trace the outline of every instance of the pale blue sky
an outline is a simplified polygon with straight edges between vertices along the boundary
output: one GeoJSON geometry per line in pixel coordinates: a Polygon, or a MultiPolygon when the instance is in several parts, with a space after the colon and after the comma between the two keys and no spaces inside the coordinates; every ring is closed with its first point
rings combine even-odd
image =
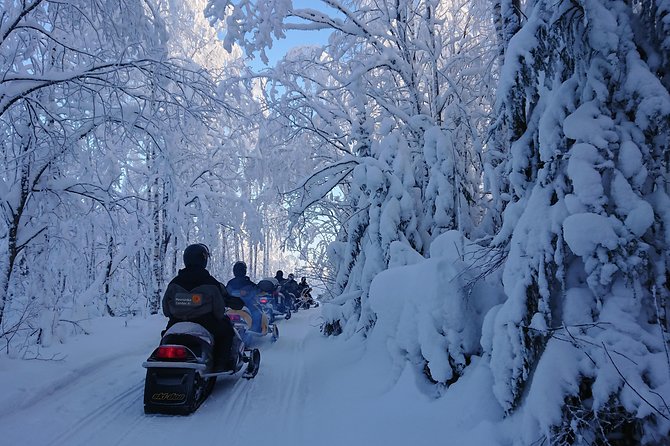
{"type": "MultiPolygon", "coordinates": [[[[257,53],[254,60],[247,62],[255,71],[274,66],[292,47],[303,45],[323,45],[327,43],[331,30],[312,31],[294,31],[285,32],[286,38],[274,41],[271,49],[266,50],[269,62],[266,66],[257,53]]],[[[313,0],[293,0],[294,8],[310,8],[324,11],[328,10],[332,13],[333,11],[321,4],[321,2],[313,0]]]]}

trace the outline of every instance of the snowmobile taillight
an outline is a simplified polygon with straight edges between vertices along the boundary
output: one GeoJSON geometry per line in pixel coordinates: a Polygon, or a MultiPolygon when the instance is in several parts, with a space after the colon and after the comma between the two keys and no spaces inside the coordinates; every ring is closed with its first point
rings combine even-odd
{"type": "Polygon", "coordinates": [[[236,322],[240,322],[241,320],[241,316],[238,314],[228,314],[229,318],[233,323],[236,322]]]}
{"type": "Polygon", "coordinates": [[[259,301],[261,304],[266,304],[268,303],[268,299],[266,298],[260,298],[259,301]]]}
{"type": "Polygon", "coordinates": [[[169,345],[167,346],[160,346],[155,353],[155,357],[158,359],[186,359],[188,355],[188,352],[186,348],[182,346],[177,346],[169,345]]]}

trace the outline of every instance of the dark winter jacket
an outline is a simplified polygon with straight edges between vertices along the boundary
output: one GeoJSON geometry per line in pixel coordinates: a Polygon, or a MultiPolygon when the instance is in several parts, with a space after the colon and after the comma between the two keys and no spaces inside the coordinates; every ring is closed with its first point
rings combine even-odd
{"type": "Polygon", "coordinates": [[[226,287],[230,290],[241,290],[247,288],[256,288],[257,285],[247,276],[236,276],[227,283],[226,287]]]}
{"type": "Polygon", "coordinates": [[[225,287],[213,277],[209,273],[205,268],[190,266],[180,270],[178,274],[168,285],[162,301],[164,314],[172,320],[192,321],[196,322],[204,317],[208,319],[212,316],[217,320],[224,320],[226,307],[240,309],[244,306],[242,300],[229,295],[225,287]]]}
{"type": "Polygon", "coordinates": [[[290,293],[297,297],[299,294],[299,288],[298,284],[295,280],[291,279],[285,281],[282,286],[283,291],[290,293]]]}

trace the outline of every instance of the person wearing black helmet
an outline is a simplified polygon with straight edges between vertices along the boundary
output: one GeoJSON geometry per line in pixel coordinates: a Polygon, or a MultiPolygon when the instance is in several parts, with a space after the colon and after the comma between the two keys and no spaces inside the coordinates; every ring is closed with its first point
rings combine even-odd
{"type": "Polygon", "coordinates": [[[184,268],[179,270],[178,274],[168,285],[162,301],[164,315],[169,318],[166,330],[177,322],[186,321],[198,323],[205,328],[213,335],[216,349],[215,356],[217,360],[216,369],[233,369],[238,358],[231,354],[234,333],[232,324],[225,313],[227,306],[236,309],[240,309],[245,305],[241,299],[229,295],[224,285],[210,275],[206,268],[210,254],[206,244],[191,244],[185,249],[183,254],[184,268]],[[187,294],[192,295],[196,292],[199,296],[197,304],[182,305],[178,297],[187,294]]]}
{"type": "Polygon", "coordinates": [[[279,288],[281,297],[280,297],[278,305],[279,310],[283,312],[292,309],[293,305],[292,296],[288,294],[284,288],[284,284],[288,281],[283,275],[283,270],[277,270],[275,278],[280,286],[279,288]]]}
{"type": "Polygon", "coordinates": [[[247,266],[245,262],[241,261],[237,261],[233,266],[233,273],[234,277],[225,285],[231,294],[239,295],[244,302],[252,317],[253,324],[252,331],[260,331],[262,314],[256,302],[256,297],[259,290],[257,284],[252,281],[247,275],[247,266]]]}
{"type": "Polygon", "coordinates": [[[311,289],[311,288],[307,282],[306,279],[307,278],[303,276],[298,284],[298,293],[301,295],[305,289],[311,289]]]}
{"type": "Polygon", "coordinates": [[[247,266],[245,262],[241,261],[237,261],[233,266],[233,279],[229,280],[226,286],[229,290],[230,289],[242,290],[248,287],[256,287],[256,285],[247,275],[247,266]]]}
{"type": "Polygon", "coordinates": [[[297,282],[296,282],[292,273],[290,273],[287,278],[283,284],[283,290],[291,296],[290,301],[292,305],[296,301],[299,296],[299,286],[297,282]]]}

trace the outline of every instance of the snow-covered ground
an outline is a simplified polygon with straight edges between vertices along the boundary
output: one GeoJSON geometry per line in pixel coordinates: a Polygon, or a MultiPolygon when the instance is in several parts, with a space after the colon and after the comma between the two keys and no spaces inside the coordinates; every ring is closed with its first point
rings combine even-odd
{"type": "Polygon", "coordinates": [[[144,372],[141,363],[154,347],[166,320],[161,317],[122,319],[103,318],[92,322],[89,334],[71,338],[68,342],[40,352],[40,358],[33,361],[0,359],[0,445],[177,445],[219,442],[235,439],[234,444],[261,444],[266,441],[276,444],[304,445],[379,444],[394,445],[425,444],[433,440],[449,444],[497,445],[494,424],[483,420],[499,420],[501,416],[490,390],[491,386],[485,367],[477,367],[440,399],[430,399],[418,390],[413,372],[409,369],[394,373],[384,354],[366,352],[360,343],[323,337],[319,332],[320,309],[297,312],[291,320],[280,322],[280,339],[274,344],[262,342],[262,367],[254,380],[219,379],[212,394],[194,414],[188,416],[144,415],[142,399],[144,372]],[[472,380],[481,381],[481,385],[473,385],[472,380]]]}

